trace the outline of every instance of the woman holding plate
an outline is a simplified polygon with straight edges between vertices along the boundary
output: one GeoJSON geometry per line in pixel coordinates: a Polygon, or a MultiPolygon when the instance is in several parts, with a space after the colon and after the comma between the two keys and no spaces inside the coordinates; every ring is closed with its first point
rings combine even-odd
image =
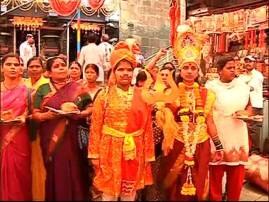
{"type": "Polygon", "coordinates": [[[0,201],[17,200],[32,200],[31,183],[31,150],[30,141],[27,128],[25,123],[25,119],[28,113],[28,99],[29,92],[26,86],[21,83],[21,75],[22,69],[21,69],[19,56],[12,54],[7,54],[2,59],[3,64],[2,69],[4,80],[1,84],[1,112],[0,137],[1,149],[0,158],[1,162],[0,191],[0,201]]]}
{"type": "Polygon", "coordinates": [[[158,176],[158,183],[162,185],[166,195],[166,200],[177,201],[198,201],[205,200],[207,196],[207,179],[209,167],[210,155],[210,138],[214,143],[213,147],[216,151],[214,158],[215,162],[221,160],[223,154],[222,150],[223,148],[218,136],[212,115],[213,106],[215,99],[214,94],[200,85],[197,81],[200,68],[200,53],[202,42],[199,37],[191,30],[178,33],[174,52],[179,62],[180,74],[178,88],[177,99],[173,102],[157,112],[156,117],[158,123],[163,130],[164,138],[162,144],[163,156],[161,160],[158,176]]]}
{"type": "Polygon", "coordinates": [[[79,94],[80,89],[79,84],[73,81],[69,82],[68,79],[68,68],[65,59],[58,57],[48,59],[46,67],[50,77],[50,82],[41,86],[37,91],[34,100],[33,118],[40,122],[40,129],[41,147],[47,175],[46,178],[45,200],[87,200],[87,187],[84,173],[81,168],[82,160],[77,138],[77,115],[66,113],[72,111],[77,110],[77,106],[74,104],[79,94]],[[61,111],[62,109],[64,113],[56,113],[61,111]],[[47,109],[53,109],[53,111],[47,109]]]}
{"type": "MultiPolygon", "coordinates": [[[[217,62],[216,66],[220,77],[220,79],[211,81],[206,84],[206,87],[214,92],[216,96],[216,101],[214,105],[213,116],[214,120],[221,143],[222,142],[224,150],[224,158],[218,162],[210,162],[210,200],[217,201],[222,200],[222,179],[225,171],[227,175],[227,183],[226,188],[228,201],[238,201],[243,184],[244,176],[244,165],[247,163],[249,150],[247,125],[244,121],[239,119],[238,117],[243,115],[247,117],[250,115],[251,109],[249,102],[250,88],[243,82],[235,78],[235,60],[231,57],[225,56],[221,56],[217,62]]],[[[210,153],[214,154],[215,152],[213,147],[210,153]]]]}

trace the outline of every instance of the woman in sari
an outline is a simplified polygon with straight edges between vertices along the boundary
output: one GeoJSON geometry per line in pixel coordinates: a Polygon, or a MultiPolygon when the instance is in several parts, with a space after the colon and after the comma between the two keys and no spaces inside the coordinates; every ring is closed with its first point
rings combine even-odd
{"type": "Polygon", "coordinates": [[[43,75],[44,70],[43,65],[42,59],[39,57],[33,57],[32,59],[31,57],[27,63],[27,66],[29,78],[24,80],[25,85],[29,88],[31,88],[35,91],[34,92],[42,85],[49,82],[49,79],[45,78],[43,75]]]}
{"type": "Polygon", "coordinates": [[[70,64],[69,69],[69,77],[71,81],[75,81],[80,84],[84,83],[83,82],[82,77],[82,68],[79,62],[75,61],[74,61],[70,64]]]}
{"type": "Polygon", "coordinates": [[[31,150],[30,141],[27,128],[25,124],[25,119],[28,112],[28,103],[27,103],[29,92],[26,86],[21,83],[21,70],[19,57],[13,54],[9,54],[2,57],[3,65],[2,69],[4,77],[4,80],[1,84],[1,121],[0,125],[1,155],[0,159],[1,163],[0,190],[0,200],[6,201],[11,200],[32,200],[31,183],[31,150]]]}
{"type": "Polygon", "coordinates": [[[44,163],[46,170],[45,200],[86,200],[88,199],[86,178],[82,169],[82,157],[80,154],[77,137],[77,126],[76,115],[63,115],[50,110],[56,109],[57,110],[64,109],[63,106],[69,106],[73,109],[77,109],[74,103],[78,97],[80,86],[75,82],[68,82],[68,70],[65,59],[59,57],[55,57],[48,60],[46,68],[50,77],[50,82],[39,87],[34,98],[34,103],[33,118],[40,122],[40,140],[44,163]]]}
{"type": "MultiPolygon", "coordinates": [[[[92,107],[95,100],[97,96],[102,89],[97,83],[96,81],[98,77],[99,73],[99,69],[97,65],[93,64],[87,64],[85,68],[85,76],[87,80],[87,84],[83,85],[79,96],[76,103],[81,111],[81,117],[84,119],[80,120],[80,125],[79,127],[82,133],[87,134],[87,139],[86,141],[84,137],[81,137],[80,147],[84,149],[84,147],[88,148],[88,143],[87,145],[88,140],[89,126],[90,128],[91,121],[92,107]]],[[[87,148],[85,152],[85,153],[87,157],[87,150],[88,152],[87,148]]]]}
{"type": "Polygon", "coordinates": [[[210,151],[210,147],[209,136],[214,141],[217,152],[216,151],[214,158],[217,161],[222,158],[222,146],[219,140],[214,122],[211,113],[215,97],[213,93],[200,86],[196,81],[198,77],[199,67],[199,47],[197,47],[199,41],[192,32],[187,32],[182,34],[178,34],[178,40],[175,51],[176,56],[180,59],[180,75],[183,81],[178,84],[178,94],[179,102],[170,105],[158,112],[156,116],[160,126],[163,128],[164,136],[162,147],[165,156],[161,159],[160,170],[158,176],[159,181],[166,193],[166,200],[181,201],[194,201],[206,199],[206,181],[209,169],[210,151]]]}
{"type": "Polygon", "coordinates": [[[150,162],[154,160],[154,146],[152,134],[151,109],[142,99],[141,94],[141,89],[131,87],[131,81],[134,68],[136,64],[134,56],[126,42],[119,42],[111,54],[111,63],[112,71],[109,82],[110,87],[103,90],[97,97],[93,107],[91,131],[90,130],[89,149],[88,158],[92,159],[96,175],[94,179],[94,186],[103,193],[102,198],[103,201],[117,201],[120,196],[120,200],[134,201],[135,199],[137,190],[142,189],[145,185],[153,183],[151,173],[150,162]]]}
{"type": "MultiPolygon", "coordinates": [[[[38,128],[38,124],[33,120],[32,119],[28,119],[30,137],[32,141],[32,158],[31,162],[32,180],[32,199],[36,201],[44,201],[45,199],[45,179],[46,173],[43,161],[43,159],[40,146],[40,137],[37,133],[38,128]]],[[[27,65],[28,72],[29,78],[24,80],[25,85],[29,88],[32,89],[32,97],[40,86],[44,84],[49,82],[49,79],[45,78],[43,75],[44,70],[43,67],[43,63],[40,57],[33,57],[28,60],[27,65]]]]}
{"type": "Polygon", "coordinates": [[[102,89],[97,83],[96,81],[98,77],[99,73],[99,69],[97,65],[93,64],[88,64],[85,68],[85,76],[87,80],[87,83],[82,86],[82,89],[76,103],[79,108],[81,112],[81,118],[79,121],[78,130],[79,146],[81,150],[84,162],[85,167],[86,175],[89,175],[88,187],[90,187],[90,198],[94,200],[98,198],[100,196],[99,195],[96,191],[91,185],[92,185],[92,181],[94,174],[91,163],[90,161],[88,165],[88,147],[89,129],[91,125],[91,121],[92,107],[95,100],[97,96],[102,89]]]}

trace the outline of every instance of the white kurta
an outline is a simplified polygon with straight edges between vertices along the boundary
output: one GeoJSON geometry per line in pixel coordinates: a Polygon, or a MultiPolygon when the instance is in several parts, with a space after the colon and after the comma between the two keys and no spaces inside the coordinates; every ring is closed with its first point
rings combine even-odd
{"type": "Polygon", "coordinates": [[[23,60],[24,65],[24,69],[27,69],[27,63],[29,59],[35,56],[36,56],[36,48],[34,44],[30,45],[27,41],[24,41],[20,46],[19,50],[20,52],[20,56],[23,60]]]}
{"type": "Polygon", "coordinates": [[[104,65],[103,57],[103,53],[101,49],[95,43],[91,43],[87,45],[82,47],[78,60],[78,62],[82,65],[83,69],[83,79],[86,79],[85,74],[85,68],[87,64],[94,64],[98,66],[99,70],[99,75],[97,79],[97,81],[102,82],[104,82],[104,74],[103,63],[104,65]]]}
{"type": "Polygon", "coordinates": [[[250,97],[250,101],[252,106],[256,108],[263,108],[263,81],[264,79],[262,74],[258,71],[254,69],[249,73],[251,74],[244,75],[240,75],[238,79],[239,79],[244,82],[251,88],[250,97]]]}
{"type": "MultiPolygon", "coordinates": [[[[250,90],[248,86],[235,78],[232,82],[228,83],[223,83],[219,80],[209,81],[206,85],[207,88],[213,91],[216,95],[216,99],[213,110],[213,116],[217,129],[219,138],[223,145],[224,149],[224,159],[220,162],[215,163],[211,162],[211,165],[221,164],[232,165],[246,164],[248,157],[249,148],[248,143],[248,135],[247,126],[245,122],[241,120],[233,118],[232,115],[237,111],[245,109],[249,101],[250,90]]],[[[215,146],[211,140],[211,151],[213,156],[215,150],[215,146]]]]}

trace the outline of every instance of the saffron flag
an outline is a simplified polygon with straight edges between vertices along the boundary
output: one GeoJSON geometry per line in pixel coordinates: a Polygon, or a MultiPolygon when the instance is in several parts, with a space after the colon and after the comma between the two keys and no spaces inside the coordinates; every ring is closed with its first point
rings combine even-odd
{"type": "Polygon", "coordinates": [[[81,0],[50,0],[49,3],[52,8],[58,15],[63,16],[68,16],[72,14],[77,9],[80,4],[81,0]]]}

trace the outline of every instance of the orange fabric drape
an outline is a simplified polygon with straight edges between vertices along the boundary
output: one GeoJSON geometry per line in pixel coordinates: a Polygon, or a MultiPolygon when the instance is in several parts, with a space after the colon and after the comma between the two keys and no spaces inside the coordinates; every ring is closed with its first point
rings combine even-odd
{"type": "Polygon", "coordinates": [[[253,48],[254,44],[254,36],[255,38],[254,33],[252,29],[250,32],[250,43],[249,44],[250,48],[253,48]]]}
{"type": "Polygon", "coordinates": [[[249,43],[250,33],[248,30],[245,34],[245,49],[248,49],[249,43]]]}
{"type": "Polygon", "coordinates": [[[218,52],[221,53],[225,52],[226,46],[226,33],[221,33],[219,37],[219,41],[218,52]]]}
{"type": "Polygon", "coordinates": [[[68,16],[72,14],[78,7],[80,4],[81,0],[50,0],[49,3],[52,8],[58,15],[63,16],[68,16]]]}
{"type": "Polygon", "coordinates": [[[105,0],[88,0],[90,7],[95,10],[99,9],[104,3],[105,0]]]}
{"type": "Polygon", "coordinates": [[[265,34],[264,30],[260,30],[259,37],[259,43],[258,47],[262,48],[265,47],[265,44],[264,37],[265,39],[264,34],[265,34]]]}
{"type": "Polygon", "coordinates": [[[170,43],[172,47],[174,46],[176,38],[176,33],[177,27],[180,23],[180,8],[176,0],[173,0],[170,6],[169,14],[170,20],[170,43]]]}
{"type": "Polygon", "coordinates": [[[253,43],[253,48],[256,48],[257,46],[256,32],[256,30],[251,31],[253,32],[253,39],[252,37],[253,43]]]}

